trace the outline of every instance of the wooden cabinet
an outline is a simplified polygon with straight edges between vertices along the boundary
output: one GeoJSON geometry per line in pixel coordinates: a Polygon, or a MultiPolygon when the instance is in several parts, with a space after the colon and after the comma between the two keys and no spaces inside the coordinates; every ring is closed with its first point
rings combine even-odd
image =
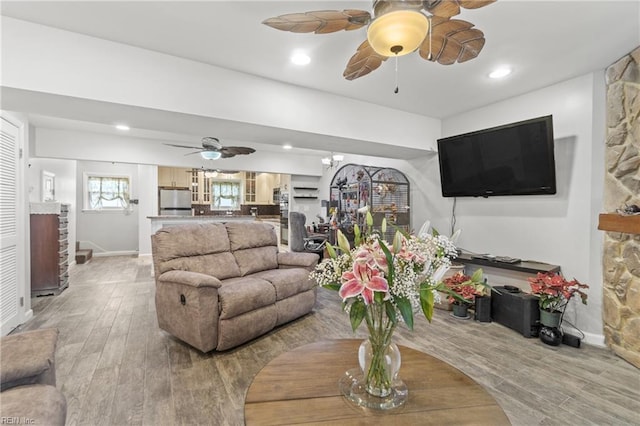
{"type": "Polygon", "coordinates": [[[192,199],[192,203],[198,205],[211,205],[211,178],[207,177],[207,173],[203,171],[197,171],[195,170],[191,172],[191,183],[192,199]]]}
{"type": "Polygon", "coordinates": [[[244,198],[245,203],[256,203],[256,172],[245,172],[244,198]]]}
{"type": "Polygon", "coordinates": [[[158,167],[158,187],[183,188],[191,188],[191,169],[186,168],[164,167],[158,167]]]}
{"type": "Polygon", "coordinates": [[[69,205],[56,203],[37,203],[41,204],[51,204],[52,212],[46,212],[31,213],[30,219],[31,279],[31,295],[43,295],[58,294],[68,286],[68,217],[69,205]]]}

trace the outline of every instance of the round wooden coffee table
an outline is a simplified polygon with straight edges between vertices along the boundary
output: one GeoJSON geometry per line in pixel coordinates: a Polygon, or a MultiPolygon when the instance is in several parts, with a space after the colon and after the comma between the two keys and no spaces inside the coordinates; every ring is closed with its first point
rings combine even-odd
{"type": "Polygon", "coordinates": [[[408,401],[401,407],[387,411],[362,408],[353,404],[342,395],[337,382],[347,370],[358,366],[357,351],[362,340],[348,340],[322,341],[302,346],[276,357],[257,374],[248,390],[245,401],[245,424],[250,425],[274,425],[308,423],[318,424],[327,423],[344,425],[357,424],[443,424],[506,425],[511,424],[504,412],[492,396],[481,386],[459,370],[432,356],[401,345],[402,363],[399,375],[409,389],[408,401]]]}

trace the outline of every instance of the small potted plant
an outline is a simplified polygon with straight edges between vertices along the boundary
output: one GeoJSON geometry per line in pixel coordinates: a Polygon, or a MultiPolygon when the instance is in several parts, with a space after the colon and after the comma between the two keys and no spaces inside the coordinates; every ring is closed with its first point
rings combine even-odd
{"type": "Polygon", "coordinates": [[[528,278],[532,293],[539,298],[540,317],[540,321],[543,326],[550,327],[557,327],[560,325],[561,317],[569,300],[576,295],[580,296],[582,303],[587,305],[587,295],[583,290],[588,288],[589,286],[580,282],[575,279],[568,281],[560,274],[548,273],[539,273],[534,277],[528,278]]]}
{"type": "Polygon", "coordinates": [[[474,302],[476,296],[482,296],[486,294],[486,289],[488,285],[482,281],[483,272],[482,269],[477,269],[472,276],[459,272],[448,278],[443,281],[448,294],[447,301],[453,305],[453,315],[460,318],[468,318],[467,310],[474,302]]]}

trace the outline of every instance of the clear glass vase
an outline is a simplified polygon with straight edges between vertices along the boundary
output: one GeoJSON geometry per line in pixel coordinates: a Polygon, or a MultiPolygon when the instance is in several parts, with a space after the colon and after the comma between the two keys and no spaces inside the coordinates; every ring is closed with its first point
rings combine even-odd
{"type": "Polygon", "coordinates": [[[362,342],[358,350],[358,360],[361,368],[352,369],[346,372],[339,384],[343,394],[350,400],[358,405],[378,409],[390,409],[400,406],[406,401],[408,394],[407,386],[397,377],[401,366],[401,355],[398,346],[391,341],[396,326],[388,318],[383,305],[372,304],[367,307],[365,319],[369,333],[368,338],[362,342]]]}

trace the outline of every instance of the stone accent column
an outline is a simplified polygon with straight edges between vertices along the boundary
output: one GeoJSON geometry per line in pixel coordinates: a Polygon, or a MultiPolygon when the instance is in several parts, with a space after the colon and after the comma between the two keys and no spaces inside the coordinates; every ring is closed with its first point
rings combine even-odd
{"type": "MultiPolygon", "coordinates": [[[[604,211],[614,212],[625,204],[640,204],[640,46],[632,52],[609,67],[606,72],[607,96],[607,112],[606,167],[604,192],[604,211]]],[[[603,254],[603,314],[605,343],[617,354],[640,369],[640,235],[606,232],[603,254]]]]}

